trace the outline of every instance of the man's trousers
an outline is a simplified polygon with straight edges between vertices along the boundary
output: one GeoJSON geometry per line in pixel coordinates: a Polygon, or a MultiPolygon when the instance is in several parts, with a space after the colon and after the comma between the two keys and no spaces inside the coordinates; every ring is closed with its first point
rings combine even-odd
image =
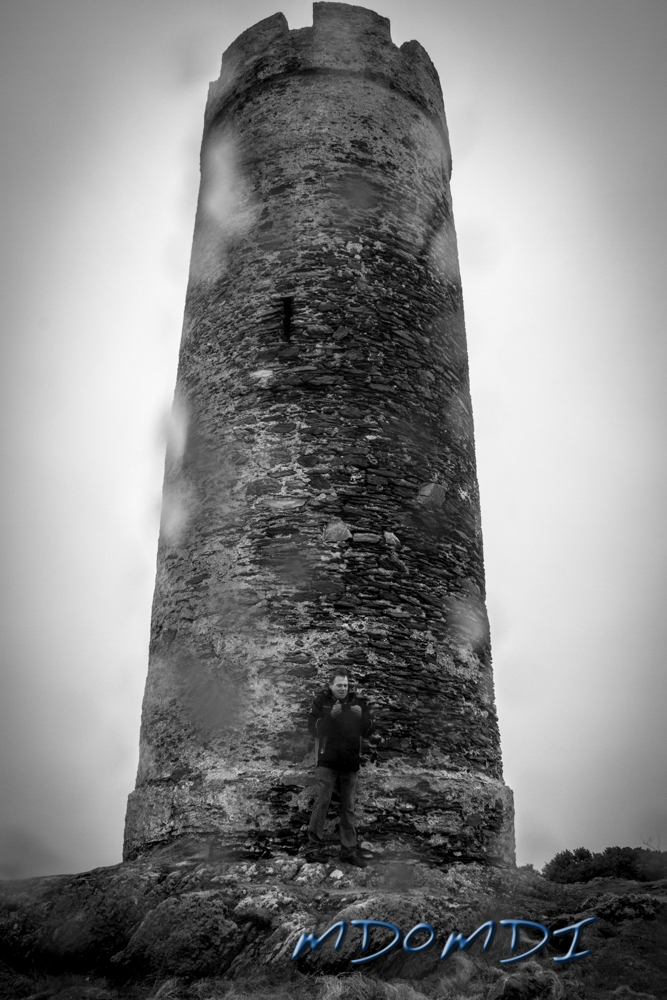
{"type": "Polygon", "coordinates": [[[315,771],[316,783],[315,799],[309,825],[308,836],[310,844],[322,846],[324,842],[324,828],[332,794],[337,779],[340,779],[340,792],[341,806],[339,827],[342,857],[353,853],[357,847],[357,836],[354,824],[354,816],[358,771],[348,772],[338,772],[328,767],[318,766],[315,771]]]}

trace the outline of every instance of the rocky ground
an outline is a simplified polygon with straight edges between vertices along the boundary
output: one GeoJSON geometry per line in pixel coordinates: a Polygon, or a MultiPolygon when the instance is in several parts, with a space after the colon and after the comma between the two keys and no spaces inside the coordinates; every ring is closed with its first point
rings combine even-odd
{"type": "MultiPolygon", "coordinates": [[[[530,869],[495,868],[472,864],[433,869],[419,863],[371,857],[368,869],[353,868],[332,856],[329,864],[310,864],[300,857],[280,854],[257,861],[208,860],[205,850],[180,845],[132,862],[84,873],[2,883],[0,894],[0,996],[29,1000],[106,1000],[162,997],[201,1000],[280,997],[284,1000],[423,1000],[427,998],[471,998],[475,1000],[582,1000],[667,998],[667,879],[646,884],[611,878],[565,886],[549,882],[530,869]],[[573,932],[554,938],[536,955],[510,964],[511,927],[497,925],[503,919],[536,921],[553,931],[593,916],[598,920],[584,927],[576,950],[590,949],[590,954],[570,962],[554,961],[568,953],[573,932]],[[365,964],[353,961],[373,954],[393,939],[393,932],[373,926],[365,954],[362,950],[362,928],[351,920],[387,921],[400,929],[404,938],[415,925],[428,921],[437,933],[430,947],[411,954],[400,945],[365,964]],[[490,949],[483,953],[484,933],[464,952],[459,947],[445,960],[440,957],[450,932],[468,935],[489,919],[497,922],[490,949]],[[303,931],[321,934],[336,921],[346,921],[346,934],[337,952],[334,933],[314,952],[308,946],[296,962],[291,957],[303,931]]],[[[541,940],[538,929],[522,928],[514,955],[519,956],[541,940]]],[[[407,940],[412,948],[426,942],[429,932],[423,929],[407,940]]]]}

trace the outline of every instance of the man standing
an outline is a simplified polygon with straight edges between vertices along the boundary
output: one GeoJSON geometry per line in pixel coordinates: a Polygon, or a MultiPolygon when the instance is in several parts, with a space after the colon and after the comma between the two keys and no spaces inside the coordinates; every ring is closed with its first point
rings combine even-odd
{"type": "Polygon", "coordinates": [[[346,668],[336,668],[330,676],[330,686],[313,700],[308,720],[309,731],[317,740],[316,794],[308,831],[309,844],[306,855],[310,861],[329,861],[324,851],[324,827],[334,786],[339,780],[341,801],[340,824],[341,859],[362,869],[367,864],[359,849],[354,822],[354,811],[360,762],[360,740],[368,736],[374,729],[367,701],[349,690],[349,677],[346,668]]]}

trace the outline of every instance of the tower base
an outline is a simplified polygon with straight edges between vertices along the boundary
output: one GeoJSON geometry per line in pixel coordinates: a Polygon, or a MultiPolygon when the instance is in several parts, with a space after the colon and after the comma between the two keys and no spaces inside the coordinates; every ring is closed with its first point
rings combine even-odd
{"type": "MultiPolygon", "coordinates": [[[[201,779],[145,784],[129,795],[123,859],[128,859],[181,839],[207,843],[215,855],[252,856],[278,849],[296,853],[304,843],[314,790],[314,770],[270,769],[258,765],[222,771],[201,779]]],[[[478,774],[386,764],[370,764],[361,769],[356,810],[358,837],[383,855],[419,858],[434,863],[469,861],[515,864],[513,792],[501,781],[478,774]]],[[[332,843],[337,842],[334,800],[327,832],[332,843]]]]}

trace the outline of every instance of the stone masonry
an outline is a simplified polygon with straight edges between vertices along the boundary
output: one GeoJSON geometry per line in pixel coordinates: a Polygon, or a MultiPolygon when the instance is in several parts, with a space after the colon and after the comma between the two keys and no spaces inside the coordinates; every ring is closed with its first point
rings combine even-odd
{"type": "Polygon", "coordinates": [[[224,54],[220,79],[210,86],[202,149],[202,174],[165,484],[137,787],[128,800],[125,859],[174,841],[196,841],[227,857],[268,856],[273,849],[296,851],[303,839],[312,799],[314,744],[305,727],[309,704],[334,664],[344,664],[371,705],[378,729],[365,746],[357,812],[361,837],[393,857],[420,857],[428,862],[514,859],[512,795],[503,782],[485,599],[482,542],[461,286],[449,185],[452,158],[437,71],[420,43],[392,44],[388,20],[362,7],[315,2],[313,26],[292,31],[279,13],[245,31],[224,54]]]}

